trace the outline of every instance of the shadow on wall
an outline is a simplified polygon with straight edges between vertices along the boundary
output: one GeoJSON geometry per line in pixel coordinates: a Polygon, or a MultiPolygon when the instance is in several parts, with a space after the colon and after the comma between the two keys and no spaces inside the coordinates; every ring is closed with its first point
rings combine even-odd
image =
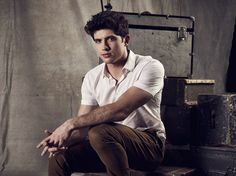
{"type": "Polygon", "coordinates": [[[233,37],[231,50],[230,54],[229,63],[227,74],[226,85],[226,90],[227,92],[236,93],[236,75],[235,77],[236,73],[236,17],[235,19],[234,32],[233,37]]]}

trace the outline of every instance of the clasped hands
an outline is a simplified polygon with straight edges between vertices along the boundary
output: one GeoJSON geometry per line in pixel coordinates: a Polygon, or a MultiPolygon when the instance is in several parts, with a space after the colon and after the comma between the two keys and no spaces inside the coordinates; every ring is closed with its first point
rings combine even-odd
{"type": "Polygon", "coordinates": [[[48,151],[49,155],[49,158],[60,153],[65,151],[68,147],[68,140],[71,135],[72,131],[71,124],[71,119],[70,119],[66,121],[55,130],[56,131],[51,132],[47,130],[45,130],[45,132],[48,136],[41,141],[37,146],[37,148],[43,148],[43,150],[41,154],[41,156],[45,155],[48,151]]]}

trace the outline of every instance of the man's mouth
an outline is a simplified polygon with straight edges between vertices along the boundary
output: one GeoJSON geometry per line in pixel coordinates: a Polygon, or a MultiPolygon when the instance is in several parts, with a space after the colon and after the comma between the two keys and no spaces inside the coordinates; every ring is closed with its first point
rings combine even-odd
{"type": "Polygon", "coordinates": [[[104,58],[108,58],[111,57],[111,53],[104,53],[106,54],[102,54],[103,59],[104,58]]]}

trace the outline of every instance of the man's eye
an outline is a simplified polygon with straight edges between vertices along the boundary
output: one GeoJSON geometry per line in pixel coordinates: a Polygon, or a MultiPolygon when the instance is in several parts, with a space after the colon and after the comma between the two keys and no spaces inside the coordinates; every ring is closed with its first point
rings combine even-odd
{"type": "Polygon", "coordinates": [[[97,44],[101,43],[101,40],[95,40],[93,41],[97,44]]]}
{"type": "Polygon", "coordinates": [[[115,41],[116,39],[117,38],[112,36],[107,39],[110,41],[115,41]]]}

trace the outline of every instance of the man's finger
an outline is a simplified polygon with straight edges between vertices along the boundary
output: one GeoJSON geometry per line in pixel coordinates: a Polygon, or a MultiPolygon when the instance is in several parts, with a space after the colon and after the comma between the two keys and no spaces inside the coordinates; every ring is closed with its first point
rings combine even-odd
{"type": "Polygon", "coordinates": [[[50,159],[53,155],[53,153],[50,153],[49,156],[50,159]]]}
{"type": "Polygon", "coordinates": [[[58,148],[60,147],[49,147],[48,152],[55,154],[57,154],[64,151],[68,149],[69,148],[64,146],[62,147],[58,148]]]}
{"type": "Polygon", "coordinates": [[[69,149],[66,147],[62,147],[60,148],[59,149],[59,150],[53,153],[53,156],[55,156],[63,152],[65,152],[65,150],[69,149]]]}
{"type": "Polygon", "coordinates": [[[49,138],[50,137],[48,137],[44,139],[35,147],[40,148],[46,146],[48,142],[49,138]]]}
{"type": "Polygon", "coordinates": [[[36,148],[40,148],[47,145],[47,143],[43,141],[39,143],[36,147],[36,148]]]}
{"type": "Polygon", "coordinates": [[[50,136],[50,138],[48,142],[53,144],[56,145],[56,141],[55,143],[56,139],[55,141],[55,136],[51,135],[53,136],[50,136]],[[54,137],[54,138],[53,139],[53,137],[54,137]]]}
{"type": "Polygon", "coordinates": [[[58,148],[64,147],[62,146],[64,142],[63,141],[61,138],[59,141],[58,147],[60,147],[58,148]]]}
{"type": "Polygon", "coordinates": [[[51,132],[46,129],[45,128],[44,133],[45,133],[49,136],[53,133],[51,132]]]}
{"type": "Polygon", "coordinates": [[[52,147],[48,149],[48,152],[53,153],[58,151],[60,149],[56,147],[52,147]]]}
{"type": "Polygon", "coordinates": [[[48,146],[46,146],[43,150],[41,154],[42,157],[48,150],[48,146]]]}
{"type": "Polygon", "coordinates": [[[59,147],[58,146],[59,141],[56,139],[49,138],[51,139],[47,142],[50,144],[53,146],[59,147]]]}
{"type": "Polygon", "coordinates": [[[42,148],[40,147],[45,146],[45,143],[41,142],[35,147],[38,148],[42,148]]]}

